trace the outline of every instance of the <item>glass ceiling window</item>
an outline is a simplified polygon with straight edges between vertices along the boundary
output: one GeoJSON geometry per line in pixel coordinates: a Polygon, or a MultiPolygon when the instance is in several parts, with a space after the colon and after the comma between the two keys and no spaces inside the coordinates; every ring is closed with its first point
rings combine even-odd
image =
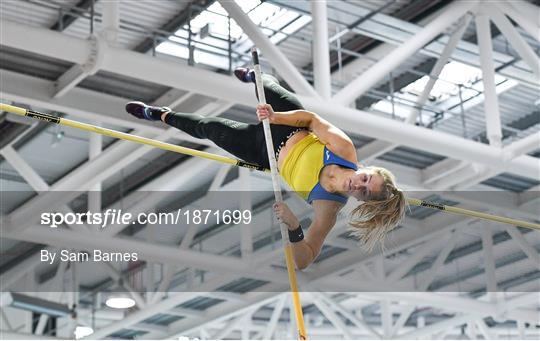
{"type": "MultiPolygon", "coordinates": [[[[194,62],[225,69],[229,68],[228,51],[229,45],[228,41],[229,33],[233,41],[232,50],[241,55],[233,55],[233,60],[245,55],[247,61],[249,60],[248,51],[253,44],[241,28],[234,20],[230,19],[230,29],[227,13],[217,1],[190,21],[194,50],[194,62]]],[[[267,35],[273,43],[277,44],[306,25],[311,21],[311,17],[265,2],[263,3],[259,0],[234,0],[254,23],[260,27],[263,33],[267,35]]],[[[155,48],[157,52],[187,59],[189,58],[188,39],[188,24],[155,48]]],[[[233,63],[233,67],[243,62],[233,63]]]]}
{"type": "MultiPolygon", "coordinates": [[[[461,83],[461,96],[465,102],[483,93],[482,70],[476,67],[453,61],[451,61],[444,66],[434,86],[430,93],[430,99],[427,104],[432,107],[436,107],[438,111],[447,110],[460,103],[459,95],[461,83]]],[[[411,83],[394,94],[393,104],[390,96],[373,104],[370,109],[390,114],[394,113],[398,117],[405,118],[409,115],[419,97],[422,93],[430,77],[426,75],[411,83]]],[[[510,89],[518,84],[516,81],[508,79],[495,73],[496,93],[501,93],[510,89]]]]}

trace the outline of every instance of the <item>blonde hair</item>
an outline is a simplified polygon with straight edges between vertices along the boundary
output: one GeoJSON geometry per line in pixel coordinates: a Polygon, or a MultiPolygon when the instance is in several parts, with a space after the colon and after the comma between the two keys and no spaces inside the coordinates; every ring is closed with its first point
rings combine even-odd
{"type": "Polygon", "coordinates": [[[376,244],[380,242],[382,246],[385,237],[388,232],[395,228],[404,216],[406,208],[406,199],[403,191],[396,187],[395,178],[391,172],[384,168],[371,166],[366,168],[372,170],[383,178],[383,182],[381,189],[376,198],[362,203],[352,210],[349,223],[351,233],[358,237],[368,251],[372,251],[376,244]]]}

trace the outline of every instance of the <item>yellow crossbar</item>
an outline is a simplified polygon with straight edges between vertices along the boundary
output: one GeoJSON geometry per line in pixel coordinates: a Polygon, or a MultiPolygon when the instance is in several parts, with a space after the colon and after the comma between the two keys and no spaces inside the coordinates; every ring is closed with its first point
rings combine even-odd
{"type": "Polygon", "coordinates": [[[249,163],[239,160],[206,152],[180,146],[147,138],[135,135],[80,122],[63,118],[48,114],[38,112],[6,104],[0,103],[0,109],[4,111],[10,112],[18,115],[25,116],[50,123],[53,123],[91,132],[120,139],[147,145],[165,150],[187,155],[195,156],[233,165],[263,171],[270,171],[258,165],[249,163]]]}
{"type": "Polygon", "coordinates": [[[534,229],[540,230],[540,224],[509,218],[476,211],[470,210],[465,209],[457,207],[444,205],[433,203],[418,199],[411,198],[407,198],[408,205],[426,207],[454,214],[468,216],[497,222],[507,224],[534,229]]]}

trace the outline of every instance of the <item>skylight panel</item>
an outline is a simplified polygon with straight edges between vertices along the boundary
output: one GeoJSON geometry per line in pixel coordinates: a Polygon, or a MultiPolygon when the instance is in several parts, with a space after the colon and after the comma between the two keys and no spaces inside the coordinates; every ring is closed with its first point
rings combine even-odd
{"type": "MultiPolygon", "coordinates": [[[[453,61],[446,64],[443,68],[430,94],[430,95],[438,99],[436,101],[442,101],[454,95],[459,91],[458,84],[461,84],[469,87],[481,78],[481,69],[453,61]]],[[[403,92],[410,92],[418,95],[422,93],[429,79],[429,76],[425,76],[403,88],[403,92]]]]}
{"type": "Polygon", "coordinates": [[[281,11],[276,12],[274,16],[269,21],[265,26],[270,27],[276,29],[280,29],[287,25],[297,18],[298,14],[294,12],[284,9],[279,10],[281,11]]]}
{"type": "Polygon", "coordinates": [[[163,42],[156,47],[156,51],[160,53],[172,55],[185,59],[189,58],[188,48],[184,46],[169,42],[163,42]]]}
{"type": "Polygon", "coordinates": [[[210,23],[214,23],[218,25],[222,25],[223,23],[227,21],[227,17],[221,14],[211,11],[207,10],[202,12],[201,14],[192,19],[190,23],[192,31],[197,31],[206,25],[210,23]]]}
{"type": "MultiPolygon", "coordinates": [[[[252,43],[242,29],[232,18],[229,22],[228,15],[219,2],[215,2],[190,21],[190,25],[186,25],[169,37],[169,41],[161,43],[155,50],[159,52],[183,58],[188,58],[189,54],[187,46],[188,42],[188,26],[193,31],[192,44],[195,48],[194,54],[195,62],[221,67],[229,68],[228,51],[229,24],[230,26],[230,36],[234,40],[233,49],[237,51],[245,51],[252,43]],[[209,27],[209,34],[201,37],[201,30],[205,27],[209,27]]],[[[296,12],[270,3],[257,0],[234,0],[248,16],[252,22],[259,26],[262,32],[269,38],[272,43],[277,44],[311,21],[311,17],[302,15],[296,12]]]]}
{"type": "Polygon", "coordinates": [[[274,44],[276,44],[278,43],[287,37],[287,35],[283,33],[279,32],[270,37],[270,41],[274,44]]]}
{"type": "Polygon", "coordinates": [[[268,26],[267,21],[278,13],[281,9],[277,6],[267,3],[262,3],[261,5],[255,8],[248,13],[249,18],[257,25],[268,26]]]}
{"type": "MultiPolygon", "coordinates": [[[[229,23],[227,13],[218,2],[214,2],[207,10],[203,11],[193,19],[190,21],[191,29],[194,33],[199,33],[200,29],[208,25],[210,25],[211,34],[224,37],[228,37],[229,23]]],[[[241,28],[237,25],[235,21],[231,19],[231,38],[237,39],[241,36],[243,32],[241,28]]],[[[182,31],[188,28],[187,24],[182,31]]]]}
{"type": "MultiPolygon", "coordinates": [[[[238,4],[243,11],[245,13],[246,13],[252,10],[256,7],[262,4],[260,0],[235,0],[236,4],[238,4]]],[[[262,5],[270,5],[270,4],[265,3],[262,5]]],[[[277,7],[273,5],[272,5],[271,6],[277,7]]]]}
{"type": "MultiPolygon", "coordinates": [[[[227,13],[225,9],[221,6],[219,2],[215,1],[212,5],[207,8],[207,11],[215,12],[222,15],[227,16],[227,13]]],[[[196,19],[195,17],[194,21],[196,19]]],[[[201,13],[202,14],[205,12],[201,13]]]]}
{"type": "Polygon", "coordinates": [[[482,74],[481,70],[479,68],[467,65],[459,62],[451,61],[444,66],[439,77],[443,80],[456,84],[472,85],[476,81],[481,78],[482,74]]]}
{"type": "MultiPolygon", "coordinates": [[[[434,97],[437,106],[442,110],[446,108],[453,107],[460,102],[459,94],[464,102],[483,93],[484,89],[482,78],[482,72],[480,68],[467,65],[458,62],[452,61],[444,66],[429,95],[434,97]]],[[[411,111],[418,98],[423,91],[429,80],[429,76],[426,75],[413,82],[394,94],[394,105],[392,106],[392,99],[390,95],[374,104],[370,107],[374,110],[390,114],[394,113],[396,116],[406,118],[411,111]]],[[[499,94],[515,86],[517,82],[507,79],[501,75],[495,74],[496,92],[499,94]]]]}
{"type": "Polygon", "coordinates": [[[387,99],[379,101],[373,105],[372,106],[371,108],[377,111],[390,114],[394,113],[397,117],[404,118],[404,119],[408,117],[410,110],[411,109],[403,105],[398,102],[394,102],[394,103],[393,107],[391,102],[387,97],[387,99]]]}
{"type": "Polygon", "coordinates": [[[168,39],[174,42],[183,43],[184,43],[187,41],[188,37],[188,32],[183,30],[180,30],[176,32],[175,35],[169,37],[168,39]]]}
{"type": "Polygon", "coordinates": [[[289,25],[286,26],[282,31],[287,34],[292,34],[306,25],[311,22],[312,18],[308,16],[302,15],[301,16],[289,25]]]}

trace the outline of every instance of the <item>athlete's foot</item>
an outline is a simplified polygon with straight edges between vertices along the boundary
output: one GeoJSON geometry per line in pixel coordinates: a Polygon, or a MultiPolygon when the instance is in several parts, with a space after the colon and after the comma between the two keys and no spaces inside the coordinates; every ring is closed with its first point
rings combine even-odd
{"type": "Polygon", "coordinates": [[[254,70],[247,68],[239,67],[234,70],[234,75],[241,81],[247,83],[251,82],[254,83],[255,81],[255,77],[254,70]]]}
{"type": "Polygon", "coordinates": [[[133,102],[128,102],[125,107],[126,111],[130,114],[140,119],[144,119],[154,121],[161,120],[161,116],[165,113],[171,112],[171,108],[165,107],[149,106],[142,102],[135,101],[133,102]]]}

